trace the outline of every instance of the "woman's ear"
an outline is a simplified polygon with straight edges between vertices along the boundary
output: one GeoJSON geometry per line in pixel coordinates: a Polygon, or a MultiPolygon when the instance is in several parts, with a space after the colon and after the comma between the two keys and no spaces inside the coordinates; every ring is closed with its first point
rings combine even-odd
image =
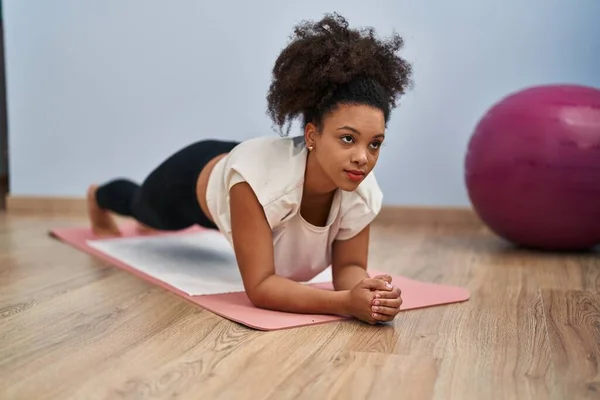
{"type": "Polygon", "coordinates": [[[304,130],[304,136],[307,148],[310,150],[314,148],[315,142],[315,137],[317,134],[317,129],[315,124],[313,123],[307,123],[304,130]]]}
{"type": "Polygon", "coordinates": [[[316,143],[317,137],[318,134],[319,136],[319,129],[315,123],[313,122],[309,122],[304,128],[304,140],[306,143],[306,147],[310,150],[314,149],[316,143]]]}

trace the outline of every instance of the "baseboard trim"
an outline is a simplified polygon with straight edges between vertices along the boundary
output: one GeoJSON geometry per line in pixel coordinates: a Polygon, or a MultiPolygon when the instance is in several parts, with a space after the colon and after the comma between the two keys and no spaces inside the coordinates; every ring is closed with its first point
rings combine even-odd
{"type": "MultiPolygon", "coordinates": [[[[394,224],[441,224],[445,225],[452,224],[469,225],[481,223],[474,211],[468,207],[432,207],[387,205],[383,207],[376,221],[377,223],[394,224]]],[[[13,196],[9,195],[6,199],[6,213],[15,215],[82,217],[86,216],[86,198],[61,197],[13,196]]]]}
{"type": "Polygon", "coordinates": [[[444,225],[481,225],[482,223],[472,208],[468,207],[428,206],[410,206],[388,205],[383,206],[376,220],[379,223],[392,224],[396,225],[403,224],[414,225],[412,224],[433,225],[439,224],[444,225]]]}
{"type": "Polygon", "coordinates": [[[31,196],[16,196],[8,195],[6,198],[6,212],[9,214],[20,215],[43,216],[68,216],[79,217],[87,215],[86,199],[74,197],[53,197],[31,196]]]}

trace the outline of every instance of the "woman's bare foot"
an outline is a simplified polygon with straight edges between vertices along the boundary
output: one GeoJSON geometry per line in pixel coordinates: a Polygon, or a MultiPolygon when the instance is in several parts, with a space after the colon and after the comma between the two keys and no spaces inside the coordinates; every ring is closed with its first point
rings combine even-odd
{"type": "Polygon", "coordinates": [[[121,234],[116,222],[108,210],[101,209],[96,201],[96,195],[97,185],[92,185],[88,188],[87,197],[88,216],[90,220],[92,232],[97,236],[120,236],[121,234]]]}

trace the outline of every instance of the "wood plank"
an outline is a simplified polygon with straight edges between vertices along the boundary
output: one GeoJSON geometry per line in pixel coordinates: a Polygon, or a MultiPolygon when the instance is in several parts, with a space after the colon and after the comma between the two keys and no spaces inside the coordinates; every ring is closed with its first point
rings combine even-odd
{"type": "Polygon", "coordinates": [[[433,398],[439,360],[427,357],[412,355],[388,355],[378,352],[366,352],[342,350],[330,356],[319,353],[298,366],[298,371],[285,382],[277,387],[274,394],[266,398],[270,399],[293,398],[320,399],[328,398],[343,399],[429,399],[433,398]]]}
{"type": "Polygon", "coordinates": [[[600,295],[597,291],[571,290],[542,290],[543,308],[545,316],[552,357],[557,376],[564,383],[558,388],[563,398],[582,399],[600,399],[600,295]]]}

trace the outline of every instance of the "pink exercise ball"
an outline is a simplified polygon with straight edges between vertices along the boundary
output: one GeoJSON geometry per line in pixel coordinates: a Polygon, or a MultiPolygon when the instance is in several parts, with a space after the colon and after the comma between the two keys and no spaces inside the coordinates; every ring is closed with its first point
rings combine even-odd
{"type": "Polygon", "coordinates": [[[496,234],[518,246],[546,251],[580,251],[591,250],[600,243],[600,89],[576,85],[544,85],[528,88],[508,95],[490,108],[476,126],[468,145],[465,161],[465,180],[470,201],[479,218],[496,234]]]}

